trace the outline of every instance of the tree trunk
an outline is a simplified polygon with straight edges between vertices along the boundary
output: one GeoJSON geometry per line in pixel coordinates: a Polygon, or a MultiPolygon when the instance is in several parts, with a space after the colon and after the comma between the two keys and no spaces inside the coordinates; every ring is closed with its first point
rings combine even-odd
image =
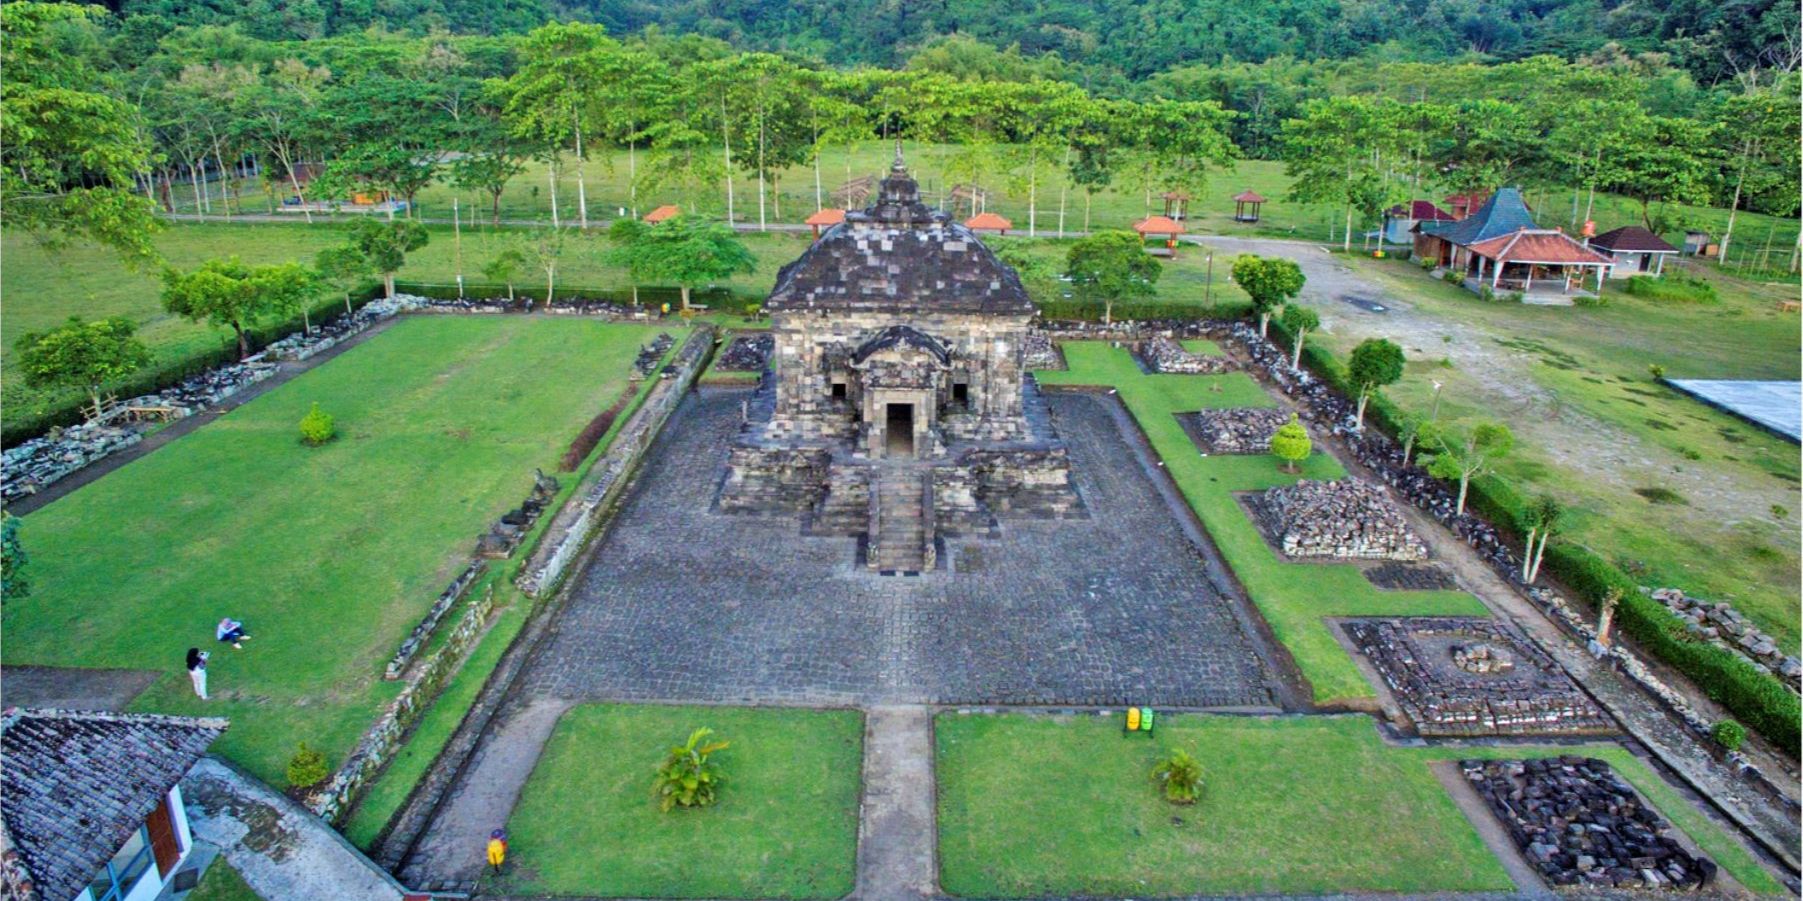
{"type": "Polygon", "coordinates": [[[1343,251],[1349,253],[1350,251],[1350,231],[1352,227],[1353,211],[1353,206],[1349,203],[1346,210],[1345,227],[1345,232],[1343,236],[1343,251]]]}
{"type": "Polygon", "coordinates": [[[1359,395],[1356,407],[1355,422],[1355,431],[1362,431],[1362,421],[1370,394],[1369,388],[1361,390],[1359,395]]]}
{"type": "Polygon", "coordinates": [[[239,351],[239,358],[242,362],[249,354],[247,336],[241,324],[237,322],[233,322],[232,327],[235,333],[239,351]]]}
{"type": "Polygon", "coordinates": [[[681,309],[685,311],[689,309],[690,305],[690,286],[684,285],[679,286],[681,309]]]}
{"type": "Polygon", "coordinates": [[[344,298],[347,314],[348,317],[354,315],[354,310],[352,304],[350,291],[346,290],[344,294],[344,298]]]}
{"type": "Polygon", "coordinates": [[[557,166],[555,156],[548,164],[549,199],[552,225],[554,229],[560,227],[557,199],[557,166]]]}
{"type": "Polygon", "coordinates": [[[579,116],[575,116],[575,123],[573,128],[575,151],[575,165],[577,181],[578,197],[579,227],[585,231],[588,227],[588,217],[586,205],[586,189],[584,175],[584,161],[580,121],[579,116]]]}
{"type": "Polygon", "coordinates": [[[196,203],[196,215],[198,220],[205,221],[205,212],[201,195],[200,186],[195,167],[191,161],[188,165],[191,185],[196,203]]]}
{"type": "Polygon", "coordinates": [[[1036,237],[1036,198],[1037,176],[1037,147],[1029,147],[1029,237],[1036,237]]]}
{"type": "Polygon", "coordinates": [[[1259,337],[1264,340],[1267,336],[1267,331],[1269,312],[1259,312],[1259,337]]]}
{"type": "Polygon", "coordinates": [[[1300,372],[1300,358],[1304,344],[1306,333],[1306,329],[1298,329],[1295,338],[1292,359],[1292,369],[1300,372]]]}
{"type": "Polygon", "coordinates": [[[1526,545],[1521,566],[1521,577],[1524,582],[1532,585],[1532,563],[1534,559],[1535,543],[1538,531],[1537,527],[1531,527],[1526,537],[1526,545]]]}
{"type": "Polygon", "coordinates": [[[1460,516],[1464,515],[1469,483],[1471,475],[1468,471],[1461,474],[1457,499],[1456,510],[1456,515],[1460,516]]]}
{"type": "Polygon", "coordinates": [[[1536,581],[1543,562],[1547,544],[1550,539],[1551,531],[1547,530],[1542,533],[1538,550],[1535,555],[1533,565],[1529,577],[1530,583],[1536,581]]]}
{"type": "Polygon", "coordinates": [[[554,297],[555,265],[547,267],[547,288],[546,297],[544,301],[544,308],[548,311],[552,303],[554,297]]]}
{"type": "Polygon", "coordinates": [[[732,159],[730,143],[730,133],[724,92],[721,96],[721,116],[727,197],[727,224],[731,227],[734,223],[735,202],[732,170],[732,159]]]}
{"type": "Polygon", "coordinates": [[[502,193],[502,190],[493,190],[491,193],[491,218],[493,227],[500,227],[499,207],[502,193]]]}
{"type": "Polygon", "coordinates": [[[1753,142],[1749,139],[1743,142],[1743,148],[1729,215],[1719,249],[1718,261],[1725,260],[1730,248],[1738,207],[1744,183],[1744,177],[1753,142]]]}
{"type": "Polygon", "coordinates": [[[766,206],[767,182],[765,164],[766,146],[765,117],[760,103],[759,116],[759,139],[757,157],[758,182],[759,232],[767,231],[766,206]]]}
{"type": "Polygon", "coordinates": [[[515,302],[515,291],[513,282],[509,279],[506,284],[508,294],[508,298],[510,305],[515,302]]]}
{"type": "Polygon", "coordinates": [[[310,323],[310,313],[303,302],[302,308],[303,318],[303,334],[310,335],[312,330],[310,323]]]}
{"type": "Polygon", "coordinates": [[[1411,433],[1407,437],[1404,443],[1402,464],[1405,469],[1409,466],[1413,448],[1417,437],[1415,433],[1411,433]]]}
{"type": "Polygon", "coordinates": [[[1068,165],[1071,149],[1066,145],[1061,171],[1062,175],[1060,187],[1058,215],[1058,237],[1063,238],[1065,234],[1065,215],[1069,184],[1068,165]]]}

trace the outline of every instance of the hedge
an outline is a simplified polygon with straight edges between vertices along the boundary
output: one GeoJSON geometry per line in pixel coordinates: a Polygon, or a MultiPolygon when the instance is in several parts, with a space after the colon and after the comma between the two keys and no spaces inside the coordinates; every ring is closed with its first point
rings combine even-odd
{"type": "MultiPolygon", "coordinates": [[[[691,304],[705,305],[711,309],[737,313],[762,304],[764,296],[724,288],[708,288],[691,291],[691,304]]],[[[553,297],[561,301],[598,301],[626,305],[634,303],[631,289],[603,289],[574,286],[556,285],[553,297]]],[[[441,300],[458,300],[458,290],[454,284],[396,281],[396,292],[441,300]]],[[[680,307],[680,289],[664,287],[641,287],[637,293],[640,306],[655,309],[667,301],[673,309],[680,307]]],[[[506,298],[509,294],[506,284],[465,282],[462,297],[470,300],[506,298]]],[[[527,281],[514,283],[512,294],[516,299],[542,302],[545,294],[542,283],[535,284],[527,281]]]]}
{"type": "MultiPolygon", "coordinates": [[[[1134,320],[1203,320],[1244,318],[1250,315],[1250,303],[1245,301],[1218,301],[1210,306],[1192,303],[1178,303],[1170,301],[1148,300],[1115,303],[1111,316],[1115,321],[1134,320]]],[[[1040,300],[1035,302],[1043,319],[1056,320],[1103,321],[1107,311],[1103,303],[1064,298],[1053,300],[1040,300]]]]}
{"type": "MultiPolygon", "coordinates": [[[[123,399],[153,393],[171,387],[196,374],[238,361],[236,340],[223,331],[224,338],[219,348],[195,352],[181,358],[154,364],[126,378],[106,386],[105,391],[123,399]]],[[[89,400],[84,395],[40,413],[19,415],[5,420],[0,446],[11,447],[44,434],[54,427],[64,427],[82,422],[89,400]]],[[[287,320],[246,328],[246,339],[253,353],[302,329],[303,319],[297,316],[287,320]]],[[[317,303],[309,312],[315,322],[322,321],[342,311],[344,303],[341,295],[317,303]]],[[[380,295],[379,285],[352,292],[353,307],[361,307],[380,295]]]]}
{"type": "MultiPolygon", "coordinates": [[[[1619,568],[1579,544],[1564,542],[1548,546],[1543,565],[1547,572],[1595,608],[1612,588],[1623,592],[1616,614],[1618,626],[1654,657],[1679,670],[1713,700],[1723,705],[1744,723],[1785,749],[1796,749],[1803,738],[1803,700],[1771,674],[1736,652],[1692,638],[1679,618],[1660,603],[1639,592],[1637,582],[1619,568]]],[[[1527,499],[1513,484],[1493,474],[1471,480],[1466,503],[1471,512],[1493,524],[1502,533],[1520,543],[1527,499]]],[[[1356,394],[1340,361],[1320,345],[1304,345],[1303,365],[1333,388],[1350,397],[1356,394]]],[[[1394,438],[1405,414],[1379,392],[1367,402],[1366,419],[1394,438]]],[[[1275,319],[1269,325],[1279,346],[1287,345],[1292,337],[1275,319]]]]}

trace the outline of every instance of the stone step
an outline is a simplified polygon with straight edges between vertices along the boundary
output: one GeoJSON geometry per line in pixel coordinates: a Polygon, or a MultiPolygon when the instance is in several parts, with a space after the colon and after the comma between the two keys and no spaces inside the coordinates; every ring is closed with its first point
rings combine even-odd
{"type": "Polygon", "coordinates": [[[872,497],[871,529],[867,549],[868,566],[879,571],[919,572],[931,568],[932,538],[928,533],[924,508],[926,501],[925,474],[918,470],[903,468],[885,468],[878,473],[872,497]]]}

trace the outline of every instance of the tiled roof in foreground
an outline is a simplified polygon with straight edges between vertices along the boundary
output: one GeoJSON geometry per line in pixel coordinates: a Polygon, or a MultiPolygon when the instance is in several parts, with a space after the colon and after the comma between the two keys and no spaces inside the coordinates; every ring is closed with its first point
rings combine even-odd
{"type": "Polygon", "coordinates": [[[13,709],[0,715],[0,843],[17,856],[38,896],[53,901],[78,896],[90,879],[122,845],[227,727],[226,719],[43,709],[13,709]]]}

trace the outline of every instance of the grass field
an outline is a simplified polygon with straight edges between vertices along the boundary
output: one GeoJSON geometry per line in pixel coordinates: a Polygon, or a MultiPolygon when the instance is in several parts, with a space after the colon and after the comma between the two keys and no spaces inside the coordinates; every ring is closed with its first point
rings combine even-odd
{"type": "MultiPolygon", "coordinates": [[[[1797,446],[1735,417],[1700,404],[1661,385],[1649,373],[1655,364],[1672,378],[1798,379],[1800,368],[1798,318],[1775,310],[1775,301],[1796,291],[1715,276],[1721,298],[1717,304],[1662,303],[1628,295],[1611,284],[1606,307],[1554,308],[1502,303],[1486,304],[1405,264],[1355,258],[1353,267],[1442,326],[1412,328],[1403,344],[1411,360],[1403,381],[1385,390],[1390,399],[1421,417],[1433,411],[1434,381],[1442,382],[1440,417],[1499,417],[1509,421],[1520,441],[1498,471],[1528,494],[1551,492],[1571,507],[1565,537],[1586,544],[1648,585],[1674,585],[1711,600],[1730,600],[1795,652],[1799,642],[1798,508],[1803,507],[1797,446]],[[1511,385],[1496,385],[1494,363],[1454,365],[1453,360],[1495,360],[1500,356],[1517,364],[1552,403],[1528,401],[1511,385]]],[[[1377,322],[1310,336],[1343,358],[1363,335],[1396,328],[1377,322]]]]}
{"type": "Polygon", "coordinates": [[[1041,383],[1115,387],[1249,595],[1313,689],[1316,702],[1326,704],[1373,696],[1373,690],[1325,625],[1325,617],[1407,615],[1483,615],[1486,611],[1476,597],[1453,591],[1387,591],[1374,588],[1353,564],[1287,563],[1269,546],[1233,495],[1237,492],[1258,490],[1291,483],[1298,478],[1333,479],[1345,474],[1334,458],[1317,452],[1303,464],[1300,476],[1282,473],[1273,456],[1201,456],[1173,414],[1207,408],[1274,406],[1272,399],[1245,373],[1205,376],[1143,374],[1126,351],[1100,342],[1075,342],[1062,345],[1070,370],[1036,372],[1041,383]]]}
{"type": "Polygon", "coordinates": [[[264,901],[250,887],[228,861],[221,857],[210,864],[199,882],[190,894],[186,895],[183,901],[264,901]]]}
{"type": "Polygon", "coordinates": [[[585,705],[572,708],[556,726],[509,821],[510,867],[500,878],[488,878],[483,890],[512,894],[653,897],[838,898],[851,891],[854,879],[862,757],[862,716],[855,711],[752,708],[585,705]],[[682,743],[692,729],[704,726],[732,745],[715,756],[727,780],[714,807],[663,812],[652,794],[652,777],[669,746],[682,743]]]}
{"type": "MultiPolygon", "coordinates": [[[[1176,714],[1160,718],[1155,739],[1122,736],[1119,716],[968,715],[944,713],[936,721],[941,883],[950,894],[983,897],[1280,893],[1510,891],[1515,887],[1427,766],[1431,760],[1575,753],[1572,748],[1393,748],[1384,745],[1365,716],[1241,717],[1176,714]],[[1204,765],[1206,790],[1199,804],[1183,808],[1165,803],[1149,776],[1158,757],[1176,747],[1190,750],[1204,765]]],[[[1584,747],[1582,753],[1607,759],[1723,867],[1755,891],[1775,894],[1783,889],[1746,851],[1624,750],[1612,745],[1584,747]]]]}
{"type": "Polygon", "coordinates": [[[164,674],[135,706],[161,712],[229,716],[234,724],[215,747],[273,784],[284,785],[283,764],[302,739],[338,763],[400,684],[380,680],[380,666],[463,563],[479,533],[527,493],[535,466],[550,469],[587,420],[618,398],[637,347],[653,333],[648,328],[587,321],[448,317],[412,319],[175,442],[26,517],[22,534],[32,557],[34,594],[4,608],[7,663],[150,669],[164,674]],[[226,614],[246,622],[254,639],[242,650],[216,648],[210,668],[211,702],[194,699],[181,664],[187,646],[213,647],[211,625],[226,614]],[[340,438],[320,449],[301,446],[294,425],[314,400],[337,418],[340,438]]]}

